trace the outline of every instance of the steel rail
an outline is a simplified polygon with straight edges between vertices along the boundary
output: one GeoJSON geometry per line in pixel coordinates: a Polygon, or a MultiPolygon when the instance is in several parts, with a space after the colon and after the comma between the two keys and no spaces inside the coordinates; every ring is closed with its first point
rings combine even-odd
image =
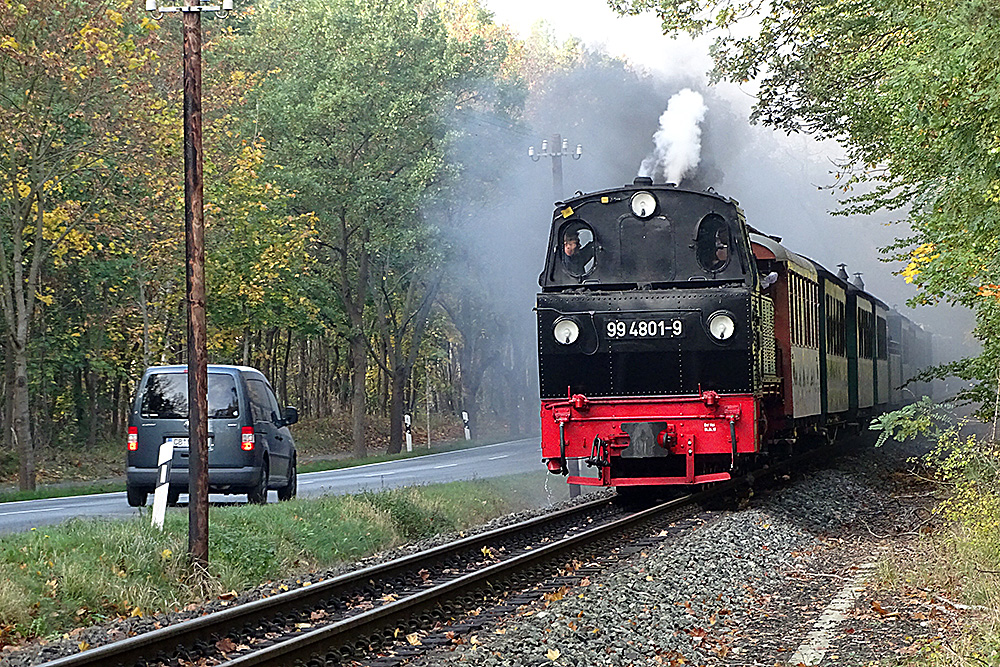
{"type": "Polygon", "coordinates": [[[365,587],[371,581],[387,581],[425,566],[443,562],[460,554],[477,551],[500,540],[562,522],[611,505],[612,499],[607,498],[578,505],[507,526],[470,536],[454,542],[340,575],[330,579],[165,627],[44,663],[38,667],[106,667],[155,661],[156,655],[176,652],[179,647],[186,650],[201,642],[218,640],[237,628],[272,618],[282,613],[290,613],[319,606],[323,600],[365,587]]]}
{"type": "Polygon", "coordinates": [[[642,526],[672,510],[691,503],[704,493],[672,500],[603,525],[592,528],[475,571],[423,591],[272,645],[221,664],[220,667],[251,667],[257,665],[285,665],[309,662],[318,658],[319,662],[339,662],[342,657],[347,657],[342,648],[346,647],[348,653],[355,648],[365,648],[370,638],[382,635],[385,629],[395,627],[398,620],[416,615],[431,609],[439,609],[443,600],[452,599],[489,586],[512,575],[551,562],[583,547],[594,548],[604,540],[642,526]]]}

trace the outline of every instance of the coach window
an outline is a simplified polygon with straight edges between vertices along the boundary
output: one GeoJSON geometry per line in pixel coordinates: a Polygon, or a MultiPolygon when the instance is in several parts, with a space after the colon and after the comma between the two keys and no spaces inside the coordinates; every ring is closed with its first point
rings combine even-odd
{"type": "Polygon", "coordinates": [[[590,227],[583,223],[576,222],[568,224],[562,229],[559,249],[559,253],[563,267],[571,275],[578,277],[585,275],[593,270],[595,261],[595,251],[594,234],[590,227]]]}
{"type": "Polygon", "coordinates": [[[699,223],[696,238],[696,250],[699,263],[705,271],[714,273],[723,270],[728,264],[731,251],[731,240],[729,226],[722,216],[713,213],[704,217],[699,223]]]}

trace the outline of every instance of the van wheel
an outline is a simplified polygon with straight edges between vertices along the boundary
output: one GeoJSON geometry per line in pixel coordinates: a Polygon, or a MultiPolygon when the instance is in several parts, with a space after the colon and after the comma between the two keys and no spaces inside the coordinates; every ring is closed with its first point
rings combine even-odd
{"type": "Polygon", "coordinates": [[[257,504],[262,505],[267,503],[268,487],[268,480],[269,474],[267,461],[266,459],[261,467],[258,478],[255,483],[247,492],[247,496],[249,504],[257,504]]]}
{"type": "Polygon", "coordinates": [[[278,497],[279,501],[288,501],[295,497],[297,493],[297,463],[294,458],[290,464],[288,479],[286,486],[277,490],[278,497]]]}
{"type": "Polygon", "coordinates": [[[130,507],[143,507],[146,505],[148,498],[148,491],[138,487],[127,485],[127,501],[130,507]]]}
{"type": "Polygon", "coordinates": [[[173,487],[168,487],[167,504],[169,506],[175,506],[178,502],[180,494],[180,490],[173,487]]]}

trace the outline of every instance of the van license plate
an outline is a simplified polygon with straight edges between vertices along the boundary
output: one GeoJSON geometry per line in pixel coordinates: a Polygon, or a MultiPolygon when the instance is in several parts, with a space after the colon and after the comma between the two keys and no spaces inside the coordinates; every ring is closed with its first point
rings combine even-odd
{"type": "MultiPolygon", "coordinates": [[[[172,446],[175,448],[188,448],[189,444],[189,439],[186,437],[175,437],[171,438],[166,438],[165,441],[172,441],[172,446]]],[[[212,451],[214,447],[214,439],[210,436],[208,439],[208,451],[212,451]]]]}

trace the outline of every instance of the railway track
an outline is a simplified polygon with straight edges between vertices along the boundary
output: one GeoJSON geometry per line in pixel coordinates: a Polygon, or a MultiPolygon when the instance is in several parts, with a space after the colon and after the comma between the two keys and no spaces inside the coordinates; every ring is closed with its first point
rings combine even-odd
{"type": "Polygon", "coordinates": [[[348,657],[394,637],[401,627],[410,631],[446,614],[460,613],[462,605],[476,597],[478,592],[518,578],[525,580],[532,565],[542,567],[583,547],[593,548],[596,527],[617,526],[622,519],[634,518],[622,525],[638,525],[638,520],[606,498],[462,539],[452,543],[345,574],[304,587],[231,608],[45,663],[45,667],[168,665],[207,659],[207,664],[251,665],[305,662],[322,653],[325,662],[348,657]]]}
{"type": "MultiPolygon", "coordinates": [[[[300,588],[45,663],[42,667],[143,666],[190,664],[248,667],[252,665],[334,665],[362,658],[371,664],[397,664],[410,647],[387,648],[408,634],[467,617],[468,610],[494,607],[502,612],[524,602],[519,592],[548,579],[550,587],[560,585],[560,568],[570,561],[592,562],[615,550],[626,554],[666,538],[686,514],[694,514],[696,504],[748,483],[744,477],[632,513],[609,499],[590,502],[352,572],[300,588]],[[388,650],[389,658],[377,657],[388,650]]],[[[770,468],[771,475],[801,464],[809,457],[799,456],[770,468]]],[[[420,644],[450,641],[447,631],[421,638],[420,644]]],[[[467,621],[448,626],[456,633],[469,629],[467,621]]],[[[584,570],[566,578],[567,585],[586,575],[584,570]]]]}

